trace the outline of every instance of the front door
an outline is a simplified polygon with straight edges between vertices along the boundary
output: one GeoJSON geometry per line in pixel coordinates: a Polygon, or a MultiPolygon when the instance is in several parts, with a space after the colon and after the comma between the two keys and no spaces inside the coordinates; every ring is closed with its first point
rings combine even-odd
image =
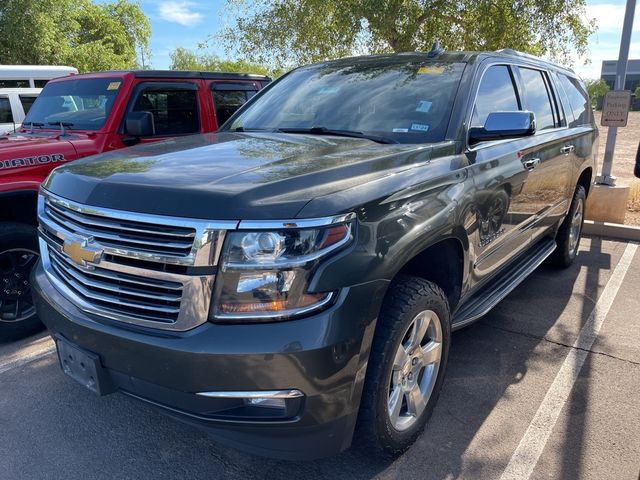
{"type": "MultiPolygon", "coordinates": [[[[530,233],[529,227],[533,214],[530,208],[523,208],[527,203],[525,187],[531,172],[524,166],[522,152],[530,142],[530,137],[516,139],[491,141],[469,146],[467,154],[472,164],[472,172],[476,188],[474,203],[474,221],[468,226],[474,260],[472,283],[477,284],[487,279],[521,251],[529,245],[530,233]]],[[[516,88],[514,68],[508,65],[491,65],[481,75],[469,125],[483,127],[490,112],[523,110],[522,101],[516,88]]]]}

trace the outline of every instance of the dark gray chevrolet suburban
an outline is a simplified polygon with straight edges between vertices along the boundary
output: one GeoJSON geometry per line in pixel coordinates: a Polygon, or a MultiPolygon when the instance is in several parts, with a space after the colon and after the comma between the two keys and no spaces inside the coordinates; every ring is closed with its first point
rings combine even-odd
{"type": "Polygon", "coordinates": [[[583,84],[571,71],[510,50],[485,53],[418,53],[350,58],[297,68],[258,93],[215,134],[185,137],[96,156],[57,168],[42,186],[38,207],[41,259],[32,276],[37,311],[55,339],[63,372],[100,395],[118,391],[153,404],[182,419],[205,427],[227,444],[279,458],[316,458],[341,452],[355,440],[375,451],[400,453],[417,438],[433,410],[445,376],[451,333],[484,315],[548,257],[560,267],[567,267],[578,253],[585,201],[592,181],[597,130],[583,84]]]}

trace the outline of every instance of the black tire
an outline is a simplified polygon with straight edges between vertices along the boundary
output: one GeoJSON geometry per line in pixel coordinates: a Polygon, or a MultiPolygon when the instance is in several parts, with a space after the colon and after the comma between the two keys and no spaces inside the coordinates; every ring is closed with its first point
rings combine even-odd
{"type": "Polygon", "coordinates": [[[565,218],[560,226],[556,235],[556,239],[557,247],[552,256],[553,263],[560,268],[567,268],[572,264],[577,255],[581,239],[586,199],[586,193],[583,186],[578,185],[575,190],[571,205],[565,218]],[[576,216],[579,214],[579,228],[577,232],[577,242],[572,240],[576,235],[575,229],[571,229],[576,216]]]}
{"type": "MultiPolygon", "coordinates": [[[[441,389],[446,368],[450,342],[450,313],[447,298],[441,289],[433,283],[417,277],[407,276],[399,276],[390,286],[381,311],[373,341],[359,413],[354,443],[368,452],[397,455],[405,451],[422,432],[433,411],[441,389]],[[393,424],[388,407],[393,387],[393,368],[394,358],[401,344],[405,341],[408,329],[418,314],[427,311],[435,312],[440,319],[441,329],[441,347],[440,362],[432,389],[422,413],[414,418],[413,423],[405,429],[399,430],[393,424]]],[[[408,410],[402,418],[410,418],[408,410]]],[[[416,383],[420,381],[416,374],[416,383]]]]}
{"type": "Polygon", "coordinates": [[[14,340],[28,336],[44,328],[33,308],[29,275],[39,256],[37,229],[31,225],[16,223],[1,223],[0,228],[0,343],[14,340]]]}

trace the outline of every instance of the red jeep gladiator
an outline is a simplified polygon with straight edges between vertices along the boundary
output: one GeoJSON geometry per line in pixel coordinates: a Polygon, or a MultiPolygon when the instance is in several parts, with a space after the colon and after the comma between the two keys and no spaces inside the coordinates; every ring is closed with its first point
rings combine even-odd
{"type": "Polygon", "coordinates": [[[121,71],[69,76],[50,81],[32,106],[19,131],[12,135],[0,137],[0,341],[26,336],[40,327],[31,298],[29,274],[38,257],[38,245],[36,225],[36,204],[39,185],[55,167],[73,160],[139,143],[152,142],[171,137],[216,131],[237,109],[270,81],[268,77],[249,74],[171,71],[121,71]]]}

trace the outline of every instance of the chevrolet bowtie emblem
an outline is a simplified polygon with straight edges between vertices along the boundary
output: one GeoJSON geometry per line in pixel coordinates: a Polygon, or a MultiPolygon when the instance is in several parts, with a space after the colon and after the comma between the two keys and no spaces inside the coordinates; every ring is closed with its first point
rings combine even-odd
{"type": "Polygon", "coordinates": [[[96,264],[100,262],[103,252],[101,248],[89,245],[89,239],[83,239],[69,238],[64,241],[63,250],[71,260],[73,260],[77,265],[86,266],[88,262],[91,263],[96,264]]]}

